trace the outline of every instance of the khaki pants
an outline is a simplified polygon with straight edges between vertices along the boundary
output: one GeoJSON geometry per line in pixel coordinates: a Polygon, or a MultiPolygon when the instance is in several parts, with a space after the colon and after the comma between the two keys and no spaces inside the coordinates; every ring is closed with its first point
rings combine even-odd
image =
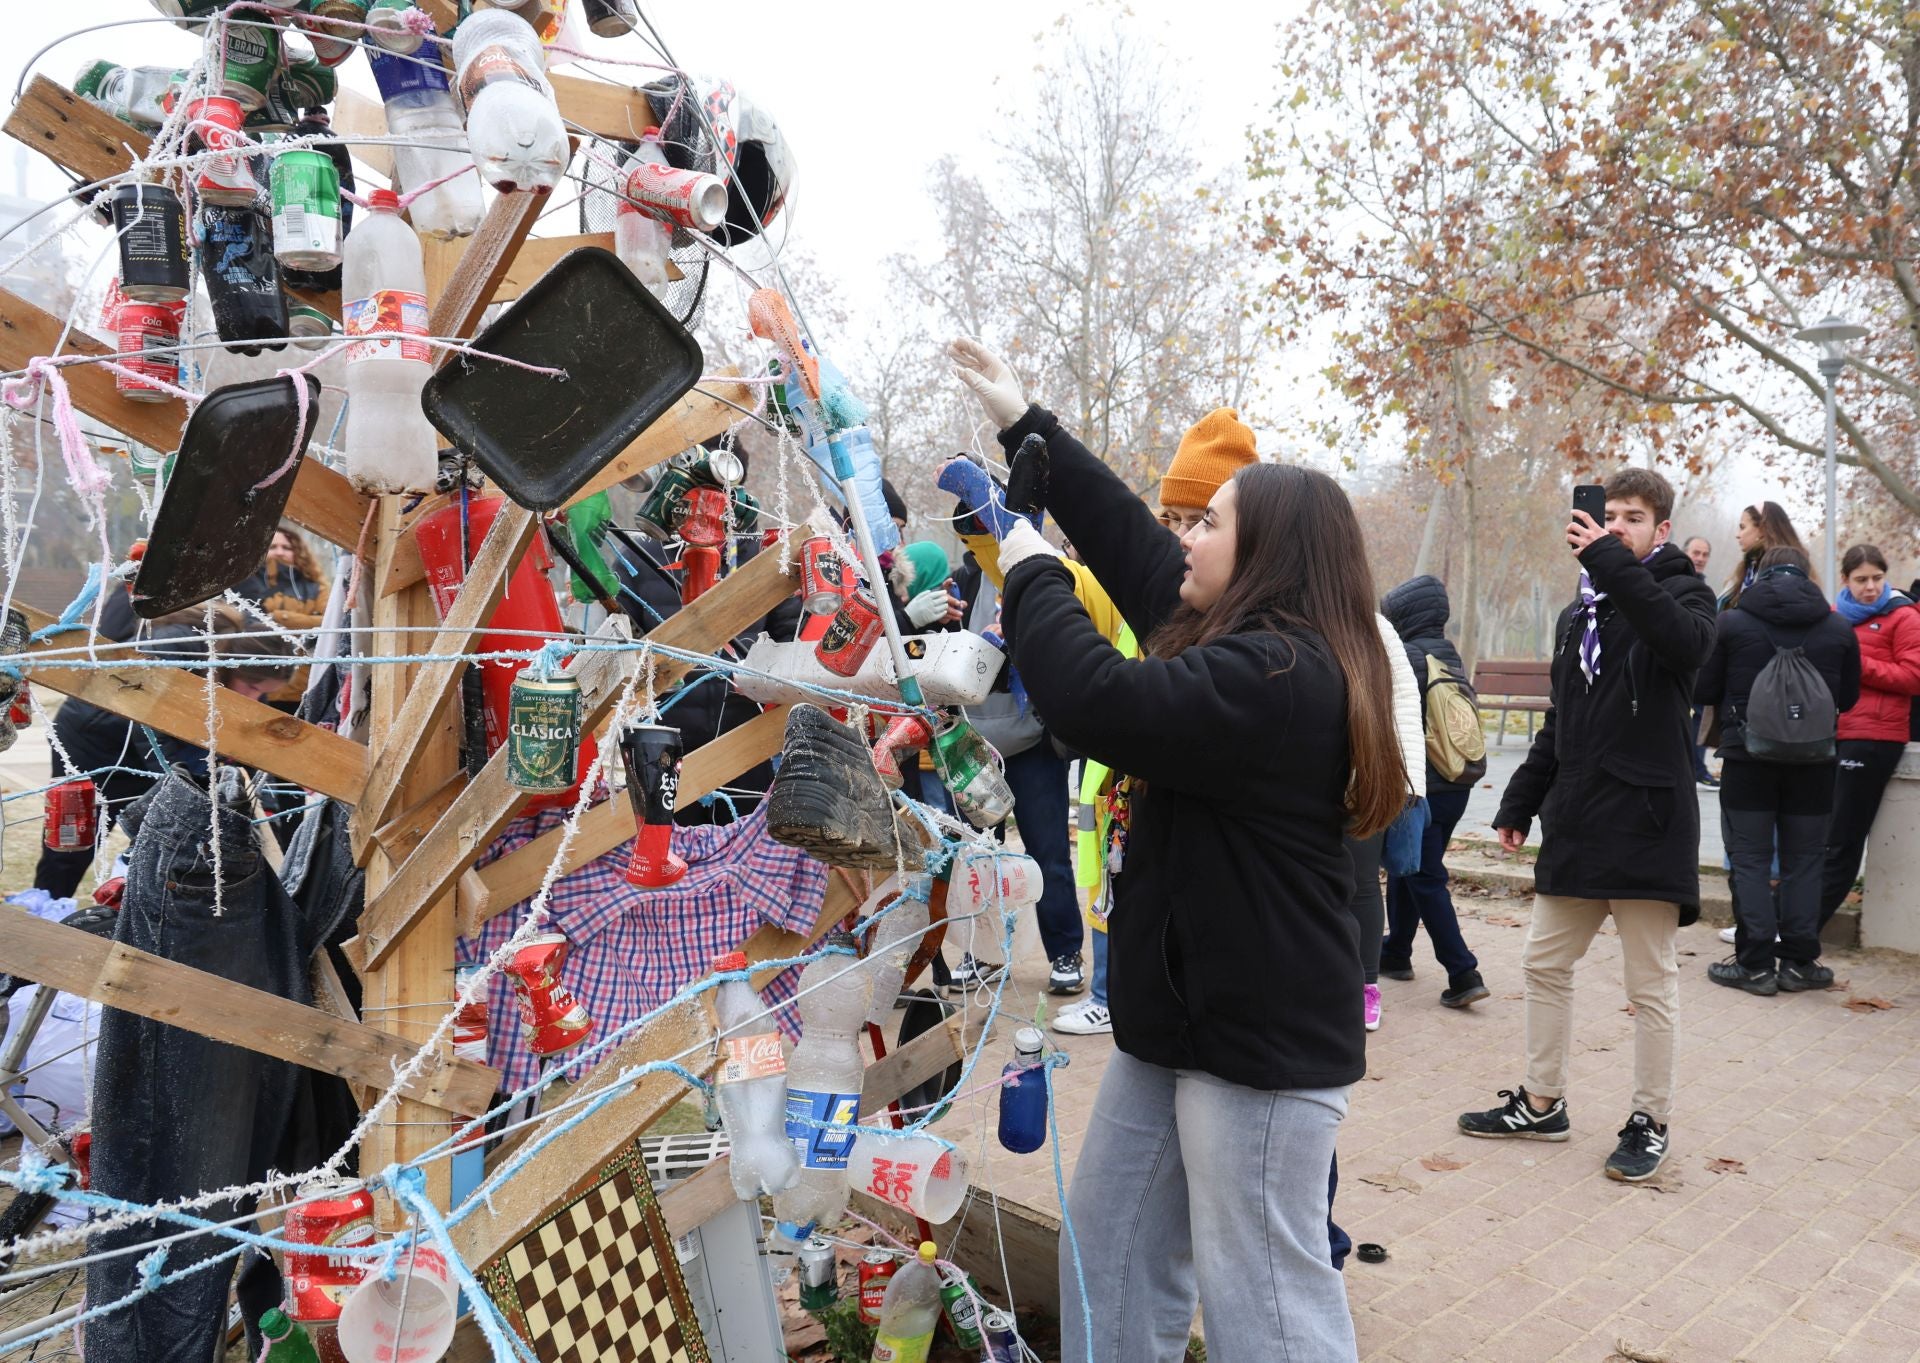
{"type": "Polygon", "coordinates": [[[1665,1125],[1671,1111],[1674,1083],[1675,1026],[1678,1008],[1677,909],[1673,903],[1647,900],[1602,900],[1536,895],[1524,955],[1528,1064],[1525,1086],[1529,1094],[1543,1098],[1564,1097],[1571,1036],[1574,964],[1583,957],[1603,921],[1611,914],[1621,941],[1626,995],[1635,1008],[1634,1108],[1665,1125]]]}

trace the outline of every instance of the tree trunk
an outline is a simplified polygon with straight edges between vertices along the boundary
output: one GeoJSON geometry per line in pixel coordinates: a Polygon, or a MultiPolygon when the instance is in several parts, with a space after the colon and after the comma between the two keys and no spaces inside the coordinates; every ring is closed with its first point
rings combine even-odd
{"type": "Polygon", "coordinates": [[[1432,565],[1438,527],[1442,518],[1446,497],[1446,486],[1436,482],[1429,504],[1418,551],[1411,575],[1415,577],[1432,573],[1432,565]]]}

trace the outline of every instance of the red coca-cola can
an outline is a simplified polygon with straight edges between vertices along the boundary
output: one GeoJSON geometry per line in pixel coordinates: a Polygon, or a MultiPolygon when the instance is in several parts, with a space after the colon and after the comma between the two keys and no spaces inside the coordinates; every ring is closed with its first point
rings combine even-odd
{"type": "Polygon", "coordinates": [[[347,1180],[333,1179],[309,1183],[299,1190],[299,1201],[286,1211],[282,1239],[314,1248],[307,1252],[287,1251],[285,1263],[289,1318],[308,1326],[336,1322],[346,1298],[363,1278],[367,1263],[341,1253],[372,1245],[375,1240],[374,1199],[368,1190],[347,1180]]]}
{"type": "Polygon", "coordinates": [[[44,844],[51,851],[74,851],[92,849],[98,831],[97,792],[92,779],[81,777],[55,785],[47,794],[44,827],[44,844]]]}
{"type": "Polygon", "coordinates": [[[897,1262],[893,1255],[881,1250],[874,1250],[865,1255],[858,1266],[858,1312],[861,1322],[870,1325],[878,1325],[886,1289],[897,1268],[897,1262]]]}
{"type": "Polygon", "coordinates": [[[120,395],[133,401],[166,402],[171,396],[148,379],[171,385],[177,382],[178,366],[175,352],[179,339],[178,321],[174,310],[166,305],[123,301],[115,313],[119,367],[131,373],[116,373],[116,388],[120,395]]]}
{"type": "Polygon", "coordinates": [[[190,101],[187,111],[188,127],[202,149],[213,154],[201,159],[192,185],[197,195],[208,202],[238,206],[251,206],[261,189],[248,162],[246,151],[252,144],[242,130],[244,113],[238,101],[227,96],[214,96],[190,101]]]}
{"type": "Polygon", "coordinates": [[[857,591],[845,598],[815,649],[816,657],[823,667],[842,677],[852,677],[858,673],[882,633],[882,627],[877,605],[864,593],[857,591]]]}
{"type": "Polygon", "coordinates": [[[625,192],[630,201],[684,228],[706,233],[725,223],[728,197],[725,182],[715,175],[653,163],[644,163],[634,167],[627,176],[625,192]]]}
{"type": "Polygon", "coordinates": [[[802,543],[800,551],[801,579],[800,593],[804,610],[809,614],[830,615],[838,611],[846,595],[846,576],[844,563],[826,536],[811,536],[802,543]]]}
{"type": "Polygon", "coordinates": [[[570,945],[564,934],[555,932],[537,935],[517,952],[507,968],[515,987],[516,1003],[528,1051],[544,1058],[565,1050],[587,1039],[595,1025],[585,1009],[559,978],[570,945]]]}

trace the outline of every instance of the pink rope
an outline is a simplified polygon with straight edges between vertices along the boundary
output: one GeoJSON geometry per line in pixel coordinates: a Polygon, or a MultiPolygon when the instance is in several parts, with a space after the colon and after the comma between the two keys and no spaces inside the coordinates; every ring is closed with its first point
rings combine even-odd
{"type": "Polygon", "coordinates": [[[99,361],[108,371],[125,378],[136,381],[142,386],[158,390],[190,404],[199,402],[204,395],[194,393],[146,374],[139,373],[109,358],[103,357],[99,361]]]}
{"type": "Polygon", "coordinates": [[[309,398],[305,376],[299,371],[284,369],[276,372],[276,377],[287,377],[291,383],[296,396],[297,422],[291,450],[282,465],[255,484],[251,490],[258,492],[274,485],[292,469],[300,458],[305,444],[303,437],[307,430],[309,398]]]}
{"type": "MultiPolygon", "coordinates": [[[[455,171],[397,195],[401,209],[408,207],[420,197],[462,175],[476,171],[476,165],[468,164],[455,171]]],[[[342,189],[340,196],[362,209],[370,209],[370,200],[354,192],[342,189]]]]}
{"type": "Polygon", "coordinates": [[[60,371],[60,362],[46,357],[35,357],[29,361],[23,377],[7,381],[0,389],[6,403],[18,411],[27,412],[37,403],[43,386],[52,399],[54,425],[58,434],[69,483],[84,500],[98,501],[111,484],[111,474],[92,459],[78,425],[67,383],[60,371]]]}

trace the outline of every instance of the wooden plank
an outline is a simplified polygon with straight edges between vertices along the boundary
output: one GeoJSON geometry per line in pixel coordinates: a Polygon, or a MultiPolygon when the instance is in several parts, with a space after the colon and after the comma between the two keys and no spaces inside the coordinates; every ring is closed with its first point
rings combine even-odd
{"type": "Polygon", "coordinates": [[[570,507],[723,431],[742,416],[728,401],[751,410],[756,400],[754,391],[745,385],[717,382],[703,385],[709,392],[694,390],[687,393],[565,502],[570,507]]]}
{"type": "MultiPolygon", "coordinates": [[[[330,731],[216,685],[214,697],[218,720],[217,754],[350,803],[358,799],[367,777],[366,749],[330,731]]],[[[27,669],[28,679],[191,743],[206,743],[207,701],[204,675],[177,668],[66,668],[54,663],[27,669]]],[[[67,631],[26,649],[25,656],[76,647],[90,636],[104,662],[136,656],[130,646],[118,646],[80,631],[67,631]]],[[[35,630],[53,622],[54,616],[17,600],[13,603],[35,630]]]]}
{"type": "MultiPolygon", "coordinates": [[[[389,596],[424,579],[425,571],[417,537],[411,533],[402,533],[388,546],[386,554],[377,564],[376,585],[380,596],[389,596]]],[[[409,531],[429,516],[456,502],[456,497],[450,493],[424,498],[405,519],[403,524],[409,531]]]]}
{"type": "MultiPolygon", "coordinates": [[[[584,247],[597,247],[610,251],[614,250],[613,232],[603,232],[551,237],[528,237],[519,250],[509,261],[494,293],[494,301],[504,301],[518,297],[566,254],[584,247]]],[[[444,293],[461,263],[463,243],[422,238],[428,297],[437,297],[444,293]]]]}
{"type": "Polygon", "coordinates": [[[424,800],[405,809],[391,821],[375,830],[373,839],[393,862],[397,863],[423,838],[446,812],[464,788],[468,778],[463,770],[456,770],[440,787],[424,800]]]}
{"type": "MultiPolygon", "coordinates": [[[[388,1033],[63,925],[47,922],[22,911],[0,910],[0,955],[10,972],[109,1006],[384,1091],[393,1081],[394,1067],[412,1058],[414,1047],[388,1033]]],[[[443,1059],[432,1063],[403,1090],[419,1100],[449,1111],[482,1111],[498,1084],[498,1072],[472,1062],[443,1059]]]]}
{"type": "MultiPolygon", "coordinates": [[[[367,783],[353,815],[353,835],[358,843],[387,820],[402,779],[414,771],[415,759],[430,736],[428,718],[443,705],[468,664],[463,659],[451,656],[421,665],[409,681],[403,703],[369,765],[367,783]]],[[[538,520],[531,510],[510,502],[491,524],[430,652],[455,656],[473,650],[504,594],[506,583],[537,528],[538,520]]]]}
{"type": "Polygon", "coordinates": [[[658,120],[646,95],[637,89],[602,80],[549,72],[560,114],[572,125],[611,140],[638,141],[647,128],[657,126],[658,120]]]}
{"type": "Polygon", "coordinates": [[[354,489],[345,476],[311,456],[301,460],[286,510],[285,517],[349,552],[355,548],[371,507],[370,499],[354,489]]]}
{"type": "MultiPolygon", "coordinates": [[[[550,830],[472,874],[472,888],[462,877],[459,911],[460,935],[473,936],[482,924],[536,893],[566,834],[564,827],[550,830]]],[[[781,750],[788,707],[777,707],[693,751],[683,764],[676,808],[683,809],[781,750]]],[[[635,825],[627,801],[614,797],[585,811],[559,873],[565,875],[608,853],[633,838],[635,825]]]]}
{"type": "MultiPolygon", "coordinates": [[[[316,1007],[337,1018],[356,1023],[360,1021],[328,950],[315,951],[310,963],[310,984],[316,1007]]],[[[349,1088],[356,1103],[363,1111],[377,1100],[380,1091],[363,1084],[349,1084],[349,1088]]]]}
{"type": "MultiPolygon", "coordinates": [[[[549,195],[523,192],[495,196],[475,234],[460,249],[459,263],[445,278],[442,293],[429,294],[431,310],[428,321],[429,336],[462,338],[471,336],[541,211],[549,203],[549,195]]],[[[443,364],[451,353],[440,349],[433,357],[436,365],[443,364]]]]}

